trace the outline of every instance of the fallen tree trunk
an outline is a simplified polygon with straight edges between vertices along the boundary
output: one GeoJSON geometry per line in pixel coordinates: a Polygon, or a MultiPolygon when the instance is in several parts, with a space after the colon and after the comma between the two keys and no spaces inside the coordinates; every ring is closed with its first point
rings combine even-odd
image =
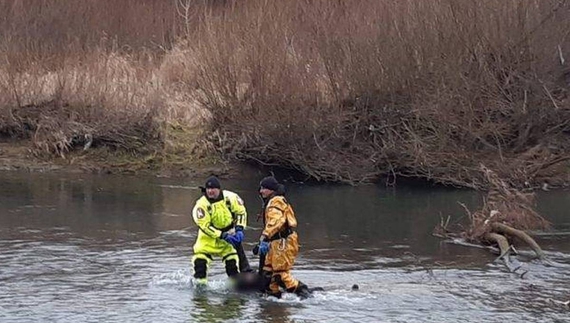
{"type": "Polygon", "coordinates": [[[503,256],[509,252],[510,246],[510,245],[506,237],[500,234],[490,232],[492,233],[489,233],[485,234],[484,239],[490,242],[495,242],[498,246],[500,251],[500,255],[503,256]]]}
{"type": "Polygon", "coordinates": [[[511,227],[505,224],[501,223],[491,223],[491,227],[493,231],[502,234],[506,234],[520,239],[529,245],[529,246],[537,255],[540,259],[544,258],[544,253],[540,247],[533,238],[529,236],[526,232],[511,227]]]}
{"type": "Polygon", "coordinates": [[[435,228],[434,233],[443,237],[458,236],[468,241],[486,245],[497,245],[500,251],[498,259],[502,260],[511,272],[516,272],[522,265],[515,259],[511,259],[511,253],[516,254],[513,244],[514,239],[519,239],[530,247],[541,260],[546,256],[536,241],[523,230],[544,230],[549,228],[550,223],[534,210],[534,193],[524,193],[514,188],[501,178],[493,171],[481,164],[480,168],[488,182],[489,189],[482,208],[478,211],[472,212],[462,204],[470,220],[470,226],[466,228],[461,225],[456,226],[461,233],[448,228],[449,220],[441,222],[439,226],[435,228]]]}

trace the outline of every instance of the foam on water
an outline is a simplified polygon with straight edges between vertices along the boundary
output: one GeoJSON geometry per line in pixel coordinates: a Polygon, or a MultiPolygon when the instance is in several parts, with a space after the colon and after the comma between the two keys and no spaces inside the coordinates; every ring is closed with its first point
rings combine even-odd
{"type": "Polygon", "coordinates": [[[193,285],[192,281],[192,277],[187,270],[182,270],[182,269],[174,272],[161,274],[156,276],[152,277],[152,280],[148,283],[149,287],[166,287],[187,288],[191,288],[193,285]]]}

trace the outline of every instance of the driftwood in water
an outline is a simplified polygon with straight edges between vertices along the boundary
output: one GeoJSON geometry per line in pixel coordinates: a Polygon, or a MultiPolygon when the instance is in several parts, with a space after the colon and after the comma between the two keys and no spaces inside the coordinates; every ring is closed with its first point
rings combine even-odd
{"type": "Polygon", "coordinates": [[[544,253],[540,247],[532,237],[525,232],[508,226],[504,224],[500,223],[492,223],[491,227],[493,231],[502,234],[510,236],[516,237],[523,241],[536,253],[539,258],[544,258],[544,253]]]}
{"type": "Polygon", "coordinates": [[[487,181],[489,188],[481,209],[474,212],[470,211],[463,205],[470,219],[470,224],[468,228],[458,233],[448,229],[447,225],[449,221],[443,222],[435,230],[438,236],[460,236],[468,241],[486,245],[497,245],[500,250],[501,258],[510,270],[509,255],[512,250],[513,239],[516,238],[525,243],[534,251],[539,258],[543,258],[544,254],[537,242],[523,230],[543,230],[549,228],[549,223],[534,210],[534,194],[523,193],[513,188],[497,176],[494,172],[482,165],[481,169],[487,181]]]}
{"type": "Polygon", "coordinates": [[[488,241],[492,243],[496,243],[498,245],[500,252],[501,255],[504,255],[509,252],[510,246],[510,245],[506,237],[500,234],[490,232],[485,235],[484,238],[488,241]]]}

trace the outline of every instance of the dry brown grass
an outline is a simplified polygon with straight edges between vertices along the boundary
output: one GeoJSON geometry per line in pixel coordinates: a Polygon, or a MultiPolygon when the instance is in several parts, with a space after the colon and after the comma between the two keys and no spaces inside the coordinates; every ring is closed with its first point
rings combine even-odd
{"type": "Polygon", "coordinates": [[[162,95],[159,84],[154,84],[148,72],[139,66],[144,63],[132,59],[127,55],[95,51],[75,60],[68,60],[61,69],[47,70],[41,67],[34,69],[27,68],[23,74],[13,70],[2,74],[0,78],[0,90],[5,101],[2,107],[4,114],[2,132],[13,136],[32,137],[38,150],[62,155],[75,145],[103,145],[130,150],[140,150],[149,142],[156,141],[158,134],[157,116],[163,104],[162,95]]]}
{"type": "Polygon", "coordinates": [[[553,186],[568,183],[570,168],[562,165],[570,158],[570,108],[567,94],[570,81],[568,63],[570,20],[567,0],[489,0],[460,3],[452,0],[388,0],[192,1],[92,1],[43,1],[41,5],[27,8],[24,1],[10,0],[0,4],[5,19],[0,19],[0,55],[4,63],[0,80],[0,130],[11,135],[31,131],[16,117],[29,107],[57,107],[59,114],[44,114],[40,109],[32,130],[37,146],[52,152],[64,152],[76,134],[100,133],[100,144],[137,150],[151,142],[170,142],[164,122],[191,129],[188,133],[200,133],[193,127],[206,127],[206,140],[224,156],[299,169],[317,179],[354,183],[375,180],[382,176],[414,176],[454,185],[482,188],[487,184],[478,166],[481,161],[515,187],[534,186],[548,179],[553,186]]]}
{"type": "MultiPolygon", "coordinates": [[[[569,70],[564,57],[569,49],[570,19],[567,1],[483,1],[458,4],[448,0],[420,1],[330,1],[246,2],[209,17],[192,47],[195,53],[192,58],[200,71],[191,79],[202,96],[201,102],[211,113],[220,151],[227,155],[300,169],[318,179],[354,182],[373,180],[387,173],[426,178],[440,182],[483,189],[485,181],[477,166],[481,160],[517,187],[534,185],[554,165],[568,160],[570,107],[567,96],[569,70]],[[539,145],[544,148],[539,158],[525,158],[539,145]]],[[[564,172],[549,178],[563,178],[564,172]]]]}
{"type": "Polygon", "coordinates": [[[49,1],[32,2],[15,0],[1,2],[0,42],[0,132],[9,136],[32,138],[38,153],[48,152],[62,156],[73,147],[108,146],[129,151],[143,151],[150,145],[161,141],[157,117],[163,105],[162,93],[151,68],[158,56],[154,48],[168,46],[174,16],[163,15],[168,10],[157,1],[123,1],[49,1]]]}

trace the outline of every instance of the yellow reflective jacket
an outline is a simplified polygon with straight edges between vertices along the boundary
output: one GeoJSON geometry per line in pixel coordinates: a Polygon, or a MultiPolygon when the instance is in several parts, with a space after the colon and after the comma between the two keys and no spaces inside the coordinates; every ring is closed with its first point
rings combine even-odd
{"type": "Polygon", "coordinates": [[[265,226],[262,234],[270,238],[278,233],[290,228],[293,229],[297,227],[297,221],[293,209],[283,196],[278,195],[270,198],[264,210],[264,220],[265,226]]]}
{"type": "Polygon", "coordinates": [[[193,220],[202,232],[213,238],[217,238],[221,237],[222,233],[236,226],[246,227],[247,221],[247,213],[243,201],[236,193],[225,190],[221,190],[223,198],[211,204],[206,195],[197,200],[192,212],[193,220]]]}

